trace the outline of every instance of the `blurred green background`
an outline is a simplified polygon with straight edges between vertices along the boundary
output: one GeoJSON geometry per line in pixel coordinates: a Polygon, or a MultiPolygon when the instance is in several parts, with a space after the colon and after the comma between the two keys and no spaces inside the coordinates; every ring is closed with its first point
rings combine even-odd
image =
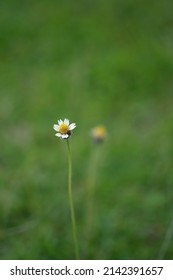
{"type": "MultiPolygon", "coordinates": [[[[77,224],[81,255],[82,259],[156,259],[173,216],[173,39],[173,4],[171,0],[146,1],[128,0],[48,0],[1,0],[0,5],[0,119],[1,123],[0,156],[0,259],[74,259],[74,254],[67,189],[67,156],[65,142],[54,136],[53,125],[58,119],[67,117],[72,122],[76,122],[77,126],[70,141],[73,161],[73,191],[75,203],[77,224]],[[95,148],[89,134],[90,129],[97,124],[104,124],[108,132],[108,139],[100,146],[101,150],[94,196],[93,231],[88,245],[86,247],[85,222],[87,198],[86,193],[88,171],[95,148]]],[[[173,242],[171,242],[164,257],[168,259],[173,259],[173,242]]]]}

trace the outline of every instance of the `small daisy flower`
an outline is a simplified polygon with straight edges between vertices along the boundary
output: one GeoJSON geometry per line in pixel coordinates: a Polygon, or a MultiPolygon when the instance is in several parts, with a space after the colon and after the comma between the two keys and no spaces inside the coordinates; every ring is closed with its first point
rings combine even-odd
{"type": "Polygon", "coordinates": [[[63,139],[68,139],[70,137],[71,133],[71,132],[76,126],[76,124],[74,123],[70,124],[68,119],[65,118],[63,122],[60,118],[60,120],[58,120],[58,124],[54,124],[53,129],[54,127],[54,129],[57,133],[54,135],[63,139]]]}
{"type": "Polygon", "coordinates": [[[104,141],[106,137],[107,134],[106,131],[105,127],[100,125],[101,126],[97,126],[92,129],[91,134],[92,137],[95,142],[99,143],[104,141]]]}

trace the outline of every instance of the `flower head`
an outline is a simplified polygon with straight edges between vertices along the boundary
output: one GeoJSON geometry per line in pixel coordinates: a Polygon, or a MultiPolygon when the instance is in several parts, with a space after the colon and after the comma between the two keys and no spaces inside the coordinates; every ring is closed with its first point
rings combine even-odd
{"type": "Polygon", "coordinates": [[[68,119],[65,118],[63,122],[60,118],[60,120],[58,120],[58,124],[54,124],[53,129],[54,127],[54,129],[57,133],[54,135],[57,136],[63,139],[68,139],[70,137],[71,133],[71,132],[76,126],[76,124],[74,123],[70,124],[68,119]]]}
{"type": "Polygon", "coordinates": [[[106,137],[107,134],[106,131],[105,127],[100,125],[101,126],[97,126],[92,129],[91,134],[92,137],[95,142],[99,143],[104,141],[106,137]]]}

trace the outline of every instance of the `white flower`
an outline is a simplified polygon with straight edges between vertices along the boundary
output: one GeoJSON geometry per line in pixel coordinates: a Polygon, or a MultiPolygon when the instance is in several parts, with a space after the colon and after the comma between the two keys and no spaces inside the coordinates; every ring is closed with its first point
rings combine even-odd
{"type": "Polygon", "coordinates": [[[60,118],[60,120],[58,120],[58,124],[54,124],[53,129],[54,127],[54,129],[57,133],[54,135],[57,136],[63,139],[68,139],[70,137],[71,133],[71,132],[76,126],[76,124],[74,123],[70,124],[68,119],[65,118],[63,122],[60,118]]]}

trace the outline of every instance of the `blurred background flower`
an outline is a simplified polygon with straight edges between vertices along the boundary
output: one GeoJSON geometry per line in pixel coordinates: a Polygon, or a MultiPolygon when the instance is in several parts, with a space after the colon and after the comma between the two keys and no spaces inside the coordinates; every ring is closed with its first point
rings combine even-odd
{"type": "Polygon", "coordinates": [[[100,125],[101,126],[98,126],[94,127],[91,131],[91,135],[93,139],[96,143],[99,143],[104,141],[107,135],[105,127],[100,125]]]}

